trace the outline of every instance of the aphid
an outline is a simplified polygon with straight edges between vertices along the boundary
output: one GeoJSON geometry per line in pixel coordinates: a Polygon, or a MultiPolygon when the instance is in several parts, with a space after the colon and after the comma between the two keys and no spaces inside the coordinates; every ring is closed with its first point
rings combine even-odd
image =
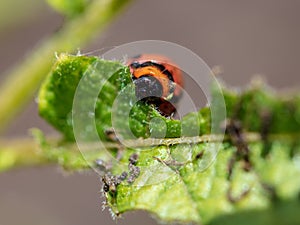
{"type": "Polygon", "coordinates": [[[121,143],[116,134],[113,128],[109,128],[104,131],[107,139],[114,142],[116,142],[120,145],[117,147],[117,151],[116,160],[119,161],[120,161],[123,156],[124,151],[124,147],[121,143]]]}
{"type": "Polygon", "coordinates": [[[202,159],[203,155],[204,155],[204,151],[202,151],[198,153],[197,154],[195,157],[196,160],[201,159],[202,159]]]}
{"type": "Polygon", "coordinates": [[[234,165],[236,161],[241,160],[244,162],[243,169],[246,171],[250,171],[252,165],[250,161],[250,155],[249,157],[250,151],[248,145],[245,140],[243,136],[242,129],[242,127],[239,121],[231,119],[226,120],[226,132],[229,136],[230,140],[234,146],[236,146],[237,150],[236,152],[230,160],[229,162],[228,169],[228,178],[230,181],[232,174],[234,165]]]}
{"type": "Polygon", "coordinates": [[[124,181],[127,178],[128,174],[127,172],[124,172],[119,175],[115,176],[108,173],[106,174],[102,177],[103,187],[103,191],[107,193],[108,192],[109,192],[113,195],[116,194],[117,188],[117,186],[121,184],[123,180],[124,181]]]}
{"type": "Polygon", "coordinates": [[[140,174],[140,168],[136,166],[138,159],[138,154],[135,153],[133,154],[129,157],[129,165],[128,163],[129,175],[127,181],[129,184],[133,183],[140,174]]]}
{"type": "Polygon", "coordinates": [[[114,195],[116,192],[116,188],[118,184],[116,182],[116,178],[115,176],[111,176],[107,174],[106,174],[102,177],[103,187],[103,191],[105,192],[109,192],[114,195]]]}
{"type": "Polygon", "coordinates": [[[116,142],[120,142],[119,141],[117,137],[114,130],[112,129],[114,128],[111,128],[107,129],[104,131],[107,138],[112,141],[116,142]]]}
{"type": "Polygon", "coordinates": [[[140,174],[140,168],[136,166],[132,165],[129,167],[129,172],[130,174],[127,180],[127,181],[129,184],[133,183],[140,174]]]}
{"type": "Polygon", "coordinates": [[[111,166],[111,163],[105,162],[105,161],[101,159],[97,159],[96,161],[95,159],[95,166],[100,170],[98,171],[104,172],[108,172],[111,168],[112,164],[111,166]]]}
{"type": "Polygon", "coordinates": [[[266,110],[262,111],[260,116],[261,118],[261,128],[260,132],[262,141],[263,141],[264,145],[261,155],[265,158],[268,156],[271,150],[272,144],[269,140],[269,138],[268,138],[272,122],[273,118],[273,117],[272,113],[266,110]]]}
{"type": "Polygon", "coordinates": [[[183,83],[181,70],[177,67],[167,58],[163,56],[157,55],[147,54],[139,55],[135,57],[128,60],[127,65],[129,66],[133,81],[135,85],[135,89],[136,95],[138,99],[146,101],[151,104],[155,105],[162,115],[167,116],[171,116],[177,111],[174,105],[178,102],[182,94],[183,83]]]}
{"type": "MultiPolygon", "coordinates": [[[[252,167],[252,165],[250,159],[250,151],[248,145],[245,140],[243,134],[242,127],[241,123],[237,120],[232,119],[228,119],[223,126],[225,125],[225,130],[229,137],[231,142],[237,149],[237,150],[233,155],[229,161],[228,168],[228,180],[232,181],[233,172],[234,166],[236,162],[242,160],[244,165],[243,166],[244,171],[249,172],[252,167]]],[[[234,197],[232,193],[232,187],[231,184],[229,188],[227,191],[227,199],[232,203],[236,203],[244,198],[250,193],[251,189],[251,188],[245,190],[238,196],[234,197]]]]}
{"type": "Polygon", "coordinates": [[[128,173],[124,171],[121,175],[118,176],[118,179],[120,182],[125,180],[127,178],[128,174],[128,173]]]}
{"type": "Polygon", "coordinates": [[[133,154],[129,157],[129,163],[133,165],[136,165],[138,158],[138,154],[135,153],[133,154]]]}

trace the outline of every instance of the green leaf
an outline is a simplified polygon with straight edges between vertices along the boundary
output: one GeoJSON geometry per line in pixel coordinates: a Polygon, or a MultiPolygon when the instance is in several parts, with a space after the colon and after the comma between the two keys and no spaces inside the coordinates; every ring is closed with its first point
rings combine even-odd
{"type": "MultiPolygon", "coordinates": [[[[72,110],[74,97],[81,78],[85,76],[87,82],[83,84],[81,94],[85,95],[77,111],[81,112],[83,117],[88,117],[94,113],[95,124],[97,128],[98,134],[102,140],[107,140],[106,131],[112,128],[111,115],[114,100],[122,88],[131,84],[131,76],[128,67],[119,62],[107,61],[102,60],[96,57],[76,56],[64,54],[60,55],[51,72],[42,86],[39,95],[39,114],[57,129],[62,132],[67,140],[74,140],[74,133],[72,123],[72,110]],[[95,102],[95,112],[84,111],[90,105],[94,105],[95,102]],[[92,98],[92,94],[100,92],[97,99],[92,98]]],[[[182,129],[186,128],[195,127],[195,122],[199,121],[199,125],[196,125],[202,135],[211,131],[209,123],[210,114],[208,109],[204,109],[198,113],[193,113],[188,115],[182,119],[182,123],[178,120],[174,120],[160,115],[154,108],[144,104],[138,103],[132,105],[126,98],[135,93],[131,91],[120,96],[126,99],[121,99],[116,113],[122,113],[116,115],[116,125],[120,124],[120,130],[124,124],[124,119],[121,114],[129,108],[130,114],[129,122],[131,130],[136,137],[149,137],[154,133],[159,134],[163,132],[163,127],[151,127],[150,121],[155,118],[161,120],[166,123],[166,132],[165,137],[179,137],[182,129]]],[[[82,136],[89,137],[89,127],[87,124],[82,130],[82,136]]],[[[191,136],[193,132],[190,133],[186,132],[186,136],[191,136]]]]}
{"type": "MultiPolygon", "coordinates": [[[[96,57],[74,56],[62,54],[58,59],[41,89],[39,96],[40,114],[51,124],[62,132],[66,141],[54,146],[44,140],[41,145],[52,161],[57,161],[63,166],[70,169],[85,169],[89,165],[95,165],[95,160],[101,158],[112,166],[107,174],[103,176],[104,192],[108,205],[114,214],[118,215],[133,210],[145,210],[155,215],[160,221],[173,223],[220,224],[300,224],[300,217],[298,213],[300,209],[300,95],[279,95],[264,84],[252,85],[242,92],[235,92],[230,88],[223,87],[223,94],[227,110],[227,134],[224,141],[219,133],[211,133],[211,108],[203,108],[198,112],[190,113],[180,120],[174,120],[161,116],[154,107],[140,102],[135,104],[129,101],[135,92],[124,92],[124,88],[132,84],[128,68],[119,62],[105,61],[96,57]],[[94,118],[97,134],[103,142],[103,146],[115,157],[123,149],[121,159],[112,161],[101,151],[94,151],[91,127],[84,122],[80,126],[79,136],[85,140],[88,151],[84,153],[85,159],[71,152],[74,139],[74,133],[72,119],[72,110],[78,97],[89,97],[97,91],[96,99],[84,98],[73,114],[85,118],[90,117],[88,106],[95,102],[94,118]],[[114,123],[125,138],[125,146],[118,142],[112,142],[105,132],[113,127],[112,120],[115,99],[121,95],[114,123]],[[135,137],[148,139],[127,140],[126,132],[122,133],[127,122],[135,137]],[[151,119],[158,119],[164,122],[166,126],[151,124],[151,119]],[[124,113],[130,106],[129,121],[124,121],[124,113]],[[191,128],[189,133],[181,137],[182,127],[191,128]],[[129,174],[126,179],[119,177],[124,171],[129,174]],[[133,163],[133,153],[138,155],[137,161],[133,163]],[[195,138],[193,128],[198,132],[195,138]],[[165,131],[165,138],[159,139],[165,131]]],[[[213,104],[218,105],[217,92],[212,88],[213,104]]],[[[220,127],[225,122],[218,118],[220,127]]]]}
{"type": "MultiPolygon", "coordinates": [[[[300,209],[299,196],[300,186],[299,147],[287,141],[275,141],[270,148],[271,153],[267,159],[261,157],[264,146],[262,143],[252,143],[248,146],[251,150],[251,160],[254,165],[250,172],[243,171],[242,161],[235,164],[232,180],[228,180],[228,162],[236,151],[235,147],[224,144],[215,161],[205,170],[201,169],[208,149],[214,146],[210,144],[195,144],[174,146],[170,147],[162,146],[140,152],[139,160],[137,166],[141,169],[141,173],[132,186],[125,182],[119,185],[116,194],[106,193],[109,205],[117,215],[132,210],[145,210],[151,212],[160,220],[167,222],[178,221],[182,223],[194,222],[200,224],[237,224],[233,222],[243,215],[248,215],[243,224],[287,224],[299,224],[300,218],[295,212],[300,209]],[[178,150],[183,151],[187,156],[184,165],[174,168],[155,159],[157,158],[169,162],[178,157],[178,150]],[[290,157],[290,148],[296,148],[296,157],[290,157]],[[197,159],[196,154],[204,150],[204,155],[202,159],[197,159]],[[229,190],[236,201],[232,202],[228,196],[229,190]],[[283,214],[284,218],[278,219],[277,213],[283,214]],[[262,220],[255,219],[256,214],[263,218],[262,220]],[[289,210],[285,210],[290,207],[285,204],[294,206],[289,210]],[[165,179],[159,180],[164,173],[165,179]],[[243,197],[244,191],[250,191],[243,197]]],[[[132,151],[127,152],[127,157],[124,157],[124,165],[132,151]]]]}
{"type": "Polygon", "coordinates": [[[83,12],[91,1],[92,0],[47,0],[47,1],[54,9],[63,14],[69,17],[73,17],[83,12]]]}

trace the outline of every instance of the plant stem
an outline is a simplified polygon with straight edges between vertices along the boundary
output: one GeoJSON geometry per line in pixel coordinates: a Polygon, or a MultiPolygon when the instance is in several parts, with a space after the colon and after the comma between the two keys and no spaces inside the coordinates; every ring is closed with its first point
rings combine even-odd
{"type": "Polygon", "coordinates": [[[108,24],[131,0],[94,0],[83,14],[70,21],[57,33],[48,39],[44,40],[39,46],[30,53],[20,65],[10,71],[6,75],[6,80],[1,84],[0,91],[0,131],[2,131],[27,102],[31,99],[41,82],[48,73],[54,60],[54,52],[73,52],[80,47],[87,43],[97,34],[103,31],[108,24]]]}
{"type": "MultiPolygon", "coordinates": [[[[77,143],[69,143],[62,145],[60,143],[60,138],[51,138],[47,140],[48,145],[54,148],[49,150],[53,153],[55,152],[55,157],[49,158],[49,155],[45,152],[39,150],[39,146],[33,138],[28,138],[26,139],[22,139],[0,140],[0,172],[23,166],[28,166],[45,165],[50,163],[59,164],[59,159],[68,152],[78,158],[82,156],[76,144],[77,143]],[[64,147],[53,150],[59,146],[64,147]]],[[[228,140],[228,136],[210,134],[212,135],[207,135],[192,137],[169,138],[165,139],[156,139],[150,138],[146,139],[126,140],[122,143],[114,142],[103,142],[102,145],[107,149],[114,149],[122,147],[132,148],[156,146],[167,145],[165,146],[180,144],[214,143],[215,142],[219,143],[228,140]]],[[[292,141],[299,140],[300,134],[270,134],[269,140],[286,141],[292,141]]],[[[259,133],[243,133],[244,140],[248,143],[259,142],[261,141],[261,137],[259,133]]],[[[89,150],[92,153],[95,149],[99,150],[97,143],[87,143],[81,146],[81,151],[86,151],[85,154],[88,154],[89,150]]],[[[92,159],[96,160],[97,158],[92,159]]]]}
{"type": "Polygon", "coordinates": [[[0,141],[0,172],[6,171],[10,169],[16,168],[24,166],[29,166],[44,165],[48,163],[48,161],[43,155],[38,152],[38,147],[37,143],[32,140],[34,139],[20,139],[16,140],[12,140],[0,141]]]}

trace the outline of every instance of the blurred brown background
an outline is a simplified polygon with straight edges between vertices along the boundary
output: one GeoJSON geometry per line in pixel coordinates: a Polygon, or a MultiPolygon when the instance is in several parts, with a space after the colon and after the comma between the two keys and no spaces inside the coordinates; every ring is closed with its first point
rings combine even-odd
{"type": "MultiPolygon", "coordinates": [[[[254,74],[263,74],[271,85],[279,89],[288,87],[299,88],[300,38],[300,0],[271,0],[235,1],[231,0],[219,1],[212,0],[208,1],[198,0],[191,1],[173,0],[137,0],[107,29],[104,35],[82,50],[82,52],[105,47],[109,47],[137,40],[150,39],[164,40],[177,43],[190,49],[204,59],[209,66],[219,65],[223,66],[225,72],[221,75],[223,80],[232,85],[246,85],[254,74]]],[[[39,224],[66,225],[88,225],[115,224],[107,210],[101,212],[100,186],[99,179],[94,173],[72,175],[63,173],[58,167],[43,167],[18,170],[11,171],[0,175],[0,225],[14,225],[18,224],[27,225],[39,224]]],[[[0,12],[0,74],[26,56],[27,53],[43,39],[60,28],[63,18],[48,7],[43,1],[31,0],[2,0],[0,12]],[[13,20],[5,22],[9,15],[13,20]],[[12,6],[16,4],[20,6],[16,8],[12,6]]],[[[29,127],[38,127],[47,132],[54,132],[43,120],[38,117],[36,103],[33,101],[7,131],[6,136],[25,136],[29,127]]],[[[158,224],[145,213],[137,212],[124,215],[117,224],[140,224],[146,225],[158,224]]]]}

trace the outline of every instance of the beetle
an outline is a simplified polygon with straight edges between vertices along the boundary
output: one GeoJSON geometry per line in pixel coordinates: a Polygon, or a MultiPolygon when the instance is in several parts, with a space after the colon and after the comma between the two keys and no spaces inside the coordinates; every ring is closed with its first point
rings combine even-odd
{"type": "Polygon", "coordinates": [[[173,116],[176,111],[175,105],[179,100],[182,95],[182,89],[183,85],[182,72],[171,60],[166,57],[161,55],[149,54],[142,54],[131,58],[127,61],[127,65],[130,69],[130,73],[132,74],[132,79],[135,86],[136,97],[140,100],[146,101],[148,103],[155,105],[159,112],[163,115],[169,117],[173,116]]]}

